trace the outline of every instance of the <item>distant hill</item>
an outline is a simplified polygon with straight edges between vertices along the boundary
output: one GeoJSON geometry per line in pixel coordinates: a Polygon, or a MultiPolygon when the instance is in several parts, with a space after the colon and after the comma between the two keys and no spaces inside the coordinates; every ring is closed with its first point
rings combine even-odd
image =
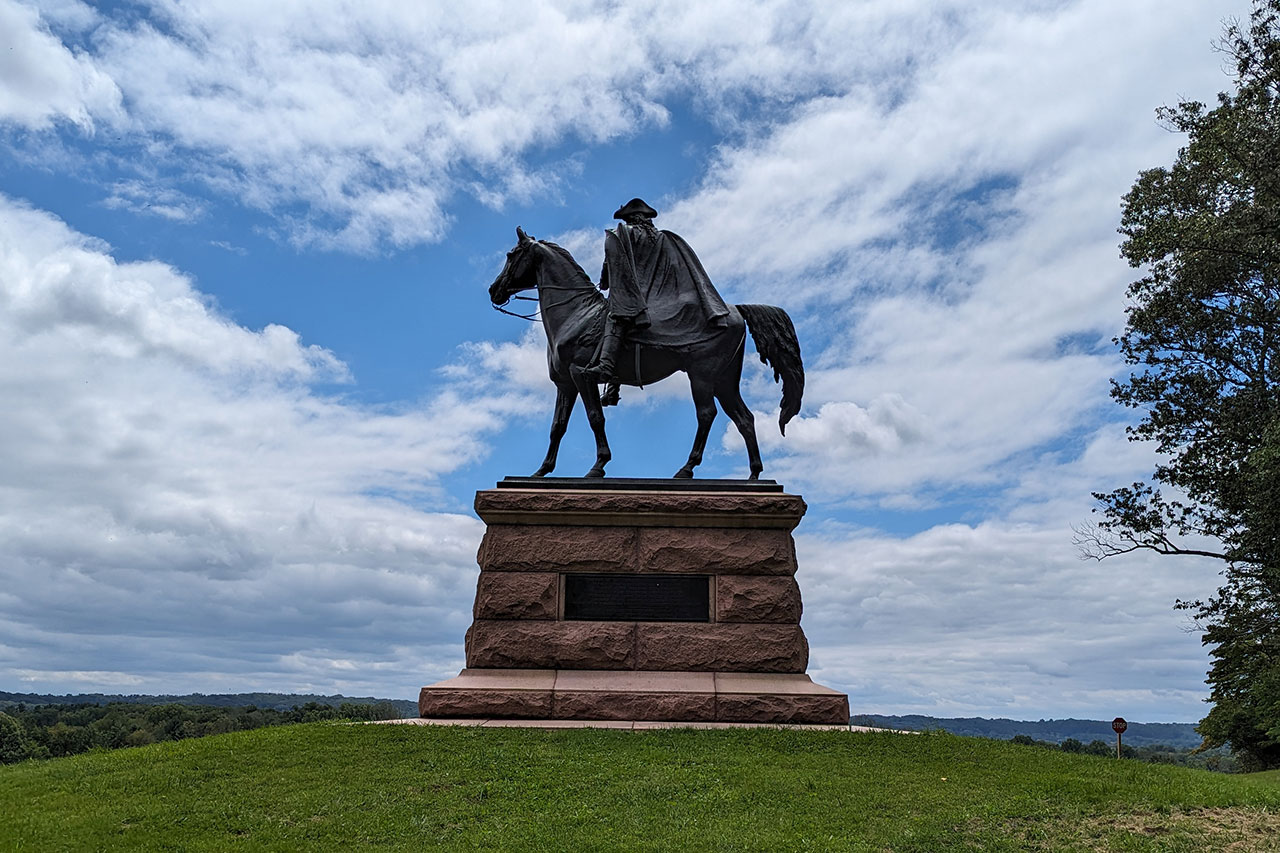
{"type": "MultiPolygon", "coordinates": [[[[1096,739],[1114,743],[1115,736],[1110,721],[1073,719],[1057,719],[1033,721],[1021,721],[999,718],[941,718],[918,715],[903,716],[865,714],[853,716],[853,723],[920,731],[939,729],[960,735],[1006,740],[1018,735],[1027,735],[1034,739],[1058,743],[1070,737],[1086,743],[1096,739]]],[[[1195,723],[1142,723],[1130,721],[1123,737],[1124,744],[1135,747],[1159,744],[1182,748],[1193,748],[1201,744],[1202,738],[1195,731],[1195,723]]]]}
{"type": "Polygon", "coordinates": [[[116,702],[151,705],[175,704],[220,707],[234,707],[255,706],[259,708],[285,711],[311,702],[336,707],[343,703],[362,704],[390,703],[406,717],[418,715],[417,703],[411,700],[383,699],[371,697],[348,697],[341,695],[258,693],[162,695],[127,694],[67,694],[63,695],[16,693],[0,691],[0,710],[22,703],[29,705],[107,704],[116,702]]]}

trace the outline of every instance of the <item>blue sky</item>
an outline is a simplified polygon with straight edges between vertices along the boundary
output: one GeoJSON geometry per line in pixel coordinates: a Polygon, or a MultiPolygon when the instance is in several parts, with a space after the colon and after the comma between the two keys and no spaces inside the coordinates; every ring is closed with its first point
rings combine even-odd
{"type": "MultiPolygon", "coordinates": [[[[552,400],[539,328],[490,310],[485,295],[519,226],[565,245],[594,277],[613,208],[639,195],[692,244],[728,301],[780,304],[796,319],[809,373],[804,410],[782,439],[774,424],[779,392],[752,357],[743,392],[759,417],[766,469],[811,506],[797,536],[814,678],[849,691],[854,712],[1194,720],[1203,715],[1205,652],[1172,601],[1212,592],[1215,566],[1137,556],[1096,565],[1077,558],[1070,528],[1089,519],[1090,494],[1146,475],[1151,449],[1127,443],[1106,383],[1123,369],[1109,341],[1123,327],[1124,285],[1135,275],[1117,256],[1119,199],[1141,169],[1171,161],[1181,140],[1156,126],[1154,108],[1186,96],[1208,101],[1229,82],[1212,42],[1243,2],[751,2],[655,3],[283,4],[0,0],[0,395],[0,689],[37,692],[315,691],[402,697],[461,668],[482,525],[469,511],[473,492],[541,461],[552,400]]],[[[609,418],[613,476],[667,476],[683,463],[694,429],[686,383],[679,377],[625,397],[609,418]]],[[[747,468],[740,438],[719,419],[701,475],[742,476],[747,468]]],[[[576,413],[556,473],[577,475],[591,466],[591,436],[576,413]]]]}

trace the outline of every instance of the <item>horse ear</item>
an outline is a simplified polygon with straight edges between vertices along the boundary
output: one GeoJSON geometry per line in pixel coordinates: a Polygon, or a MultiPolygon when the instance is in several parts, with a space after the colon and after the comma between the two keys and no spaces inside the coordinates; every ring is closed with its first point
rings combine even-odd
{"type": "Polygon", "coordinates": [[[529,241],[531,239],[523,230],[520,226],[517,226],[516,231],[519,242],[522,243],[529,241]]]}

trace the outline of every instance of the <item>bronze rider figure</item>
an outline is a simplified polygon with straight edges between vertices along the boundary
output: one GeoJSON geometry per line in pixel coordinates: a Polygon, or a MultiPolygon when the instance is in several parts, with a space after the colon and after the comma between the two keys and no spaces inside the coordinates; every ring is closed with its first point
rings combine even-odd
{"type": "MultiPolygon", "coordinates": [[[[624,342],[633,341],[654,323],[673,329],[688,327],[688,317],[681,316],[691,308],[700,315],[694,325],[720,327],[726,326],[729,309],[712,284],[696,255],[684,240],[673,232],[657,229],[652,221],[658,213],[640,198],[634,198],[612,214],[622,222],[613,230],[605,232],[605,258],[599,281],[599,288],[609,291],[609,308],[598,356],[583,372],[598,384],[617,381],[617,358],[624,342]],[[695,292],[696,300],[680,297],[695,292]]],[[[680,341],[667,338],[660,345],[679,345],[680,341]]]]}

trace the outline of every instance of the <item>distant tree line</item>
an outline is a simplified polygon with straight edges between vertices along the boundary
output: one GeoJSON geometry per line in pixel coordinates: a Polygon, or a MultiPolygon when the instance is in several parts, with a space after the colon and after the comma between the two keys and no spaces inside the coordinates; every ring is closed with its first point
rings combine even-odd
{"type": "Polygon", "coordinates": [[[285,710],[253,706],[229,707],[197,706],[177,704],[147,705],[114,702],[106,704],[55,704],[30,706],[20,703],[0,713],[0,763],[68,756],[92,750],[107,750],[287,724],[332,720],[370,721],[402,718],[401,711],[388,701],[369,704],[343,703],[337,706],[311,702],[285,710]]]}
{"type": "MultiPolygon", "coordinates": [[[[1240,771],[1239,763],[1226,747],[1222,747],[1211,750],[1189,749],[1162,744],[1148,744],[1139,746],[1121,745],[1121,757],[1149,763],[1166,764],[1230,773],[1240,771]]],[[[1060,743],[1037,740],[1027,735],[1017,735],[1009,739],[1013,743],[1077,754],[1087,754],[1113,758],[1116,752],[1114,743],[1096,739],[1086,744],[1076,738],[1066,738],[1060,743]]]]}
{"type": "MultiPolygon", "coordinates": [[[[918,715],[892,715],[860,714],[850,720],[855,725],[923,731],[939,729],[958,735],[1007,741],[1016,735],[1027,735],[1035,740],[1059,743],[1071,738],[1087,744],[1095,739],[1105,742],[1114,738],[1110,720],[1096,720],[1069,718],[1029,721],[1000,718],[947,718],[918,715]]],[[[1194,723],[1147,723],[1131,721],[1124,737],[1125,742],[1137,746],[1162,744],[1176,750],[1187,750],[1200,746],[1204,739],[1196,732],[1194,723]]]]}
{"type": "Polygon", "coordinates": [[[359,705],[371,705],[383,702],[392,704],[401,711],[401,716],[417,716],[417,700],[384,699],[376,697],[351,697],[338,694],[333,695],[260,692],[221,694],[104,694],[100,693],[56,694],[19,693],[0,691],[0,712],[22,703],[28,706],[43,705],[70,705],[122,703],[136,705],[164,705],[173,704],[216,707],[244,707],[248,706],[285,711],[312,702],[336,707],[344,703],[359,705]]]}

